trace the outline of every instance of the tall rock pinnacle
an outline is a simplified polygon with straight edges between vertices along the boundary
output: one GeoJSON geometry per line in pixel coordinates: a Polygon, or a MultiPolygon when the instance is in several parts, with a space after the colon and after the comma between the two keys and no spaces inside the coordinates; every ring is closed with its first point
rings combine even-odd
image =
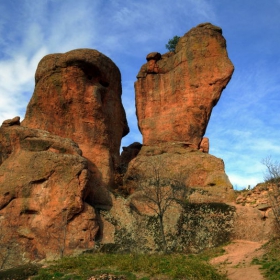
{"type": "MultiPolygon", "coordinates": [[[[35,90],[27,108],[26,114],[22,125],[31,128],[42,129],[59,136],[69,138],[75,141],[83,152],[83,156],[88,159],[90,169],[95,186],[94,197],[102,196],[104,192],[99,190],[99,186],[111,186],[114,178],[114,169],[118,162],[120,144],[122,137],[126,135],[129,130],[123,106],[121,100],[121,76],[118,68],[113,61],[98,51],[89,49],[76,49],[63,54],[51,54],[44,57],[39,64],[35,76],[35,90]]],[[[107,202],[98,201],[102,204],[107,202]]]]}
{"type": "Polygon", "coordinates": [[[212,109],[217,103],[223,90],[231,78],[234,68],[228,57],[226,47],[226,42],[222,34],[222,29],[209,23],[205,23],[193,28],[182,37],[180,39],[176,47],[175,53],[171,52],[162,55],[158,53],[150,53],[147,57],[147,63],[142,66],[135,83],[136,99],[136,106],[139,128],[143,136],[143,145],[153,145],[164,142],[185,142],[197,150],[204,135],[211,115],[212,109]]]}

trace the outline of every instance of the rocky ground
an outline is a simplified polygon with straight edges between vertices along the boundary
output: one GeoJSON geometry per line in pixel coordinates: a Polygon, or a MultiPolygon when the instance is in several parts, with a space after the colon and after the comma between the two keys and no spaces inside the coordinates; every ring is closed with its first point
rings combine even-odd
{"type": "Polygon", "coordinates": [[[269,199],[269,193],[272,189],[272,185],[263,184],[259,184],[252,189],[240,191],[235,202],[231,204],[236,207],[236,214],[234,239],[230,244],[224,247],[225,251],[224,255],[215,258],[211,260],[211,264],[218,267],[221,272],[226,274],[229,280],[252,280],[250,279],[259,280],[264,279],[258,265],[253,265],[251,261],[255,258],[260,258],[264,253],[262,246],[265,243],[273,236],[273,222],[274,218],[269,199]]]}

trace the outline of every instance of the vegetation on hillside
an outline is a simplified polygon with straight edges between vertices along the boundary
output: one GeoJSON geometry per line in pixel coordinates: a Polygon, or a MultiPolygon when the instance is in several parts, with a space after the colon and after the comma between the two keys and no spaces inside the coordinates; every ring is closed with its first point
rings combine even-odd
{"type": "Polygon", "coordinates": [[[144,178],[140,178],[139,183],[138,189],[141,193],[142,198],[146,201],[146,205],[152,212],[157,218],[159,223],[159,233],[161,238],[162,244],[162,251],[166,254],[168,250],[167,247],[166,234],[164,228],[164,218],[167,212],[172,206],[175,202],[180,203],[186,200],[187,192],[187,188],[184,183],[182,178],[175,179],[175,178],[172,179],[167,176],[168,172],[164,167],[164,163],[157,159],[156,159],[147,166],[150,171],[150,176],[145,176],[144,178]]]}
{"type": "Polygon", "coordinates": [[[261,265],[261,268],[266,279],[273,280],[279,280],[280,278],[280,238],[276,238],[278,239],[272,239],[271,241],[264,245],[266,252],[260,259],[254,259],[253,262],[255,264],[261,265]]]}
{"type": "MultiPolygon", "coordinates": [[[[218,273],[216,269],[209,265],[207,261],[212,257],[219,255],[224,251],[220,248],[215,248],[198,255],[169,254],[167,255],[158,254],[150,255],[115,254],[104,254],[100,253],[90,254],[83,254],[75,257],[67,258],[63,258],[54,262],[46,267],[40,269],[36,276],[32,276],[32,280],[41,279],[39,280],[56,279],[88,279],[93,276],[103,275],[106,273],[118,276],[124,276],[120,279],[134,280],[139,279],[145,280],[154,279],[172,279],[221,280],[226,280],[225,276],[218,273]]],[[[0,279],[27,279],[26,274],[25,275],[26,278],[6,278],[9,274],[0,271],[0,279]]],[[[9,270],[10,276],[13,275],[14,270],[9,270]]],[[[32,270],[30,275],[35,275],[32,270]]]]}
{"type": "Polygon", "coordinates": [[[47,279],[88,279],[89,276],[103,274],[106,272],[116,275],[124,275],[128,279],[137,279],[148,280],[150,277],[162,275],[162,279],[204,279],[202,280],[227,279],[223,276],[218,274],[216,270],[200,257],[192,255],[187,256],[178,254],[164,255],[135,255],[125,254],[121,255],[117,254],[84,254],[74,258],[68,258],[62,259],[55,264],[45,269],[41,269],[38,276],[33,278],[42,280],[47,279]]]}
{"type": "Polygon", "coordinates": [[[266,166],[265,182],[271,185],[273,190],[269,192],[269,201],[275,218],[277,230],[278,231],[280,237],[280,162],[271,160],[271,157],[266,157],[268,158],[263,159],[262,163],[266,166]]]}

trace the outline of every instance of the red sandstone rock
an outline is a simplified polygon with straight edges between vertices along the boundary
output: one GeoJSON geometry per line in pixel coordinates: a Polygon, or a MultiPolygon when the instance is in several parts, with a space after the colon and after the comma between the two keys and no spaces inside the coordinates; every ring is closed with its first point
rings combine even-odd
{"type": "Polygon", "coordinates": [[[234,68],[228,57],[226,49],[226,42],[219,27],[206,23],[197,26],[180,38],[175,53],[168,53],[161,56],[159,53],[152,53],[147,56],[148,62],[142,66],[140,71],[137,76],[138,80],[135,82],[136,100],[136,105],[139,128],[143,136],[143,145],[155,145],[162,142],[182,142],[189,143],[193,148],[198,149],[208,123],[213,108],[217,103],[223,90],[231,78],[234,68]]]}
{"type": "Polygon", "coordinates": [[[114,180],[114,170],[118,163],[121,138],[127,134],[129,130],[121,100],[121,76],[118,68],[110,59],[96,50],[86,49],[78,49],[62,54],[53,54],[45,56],[39,63],[35,77],[36,84],[34,93],[28,105],[23,125],[31,128],[44,129],[56,135],[73,139],[79,145],[84,157],[88,159],[94,187],[91,199],[93,203],[103,205],[111,204],[105,187],[112,187],[114,180]]]}
{"type": "Polygon", "coordinates": [[[127,147],[123,147],[123,150],[121,154],[120,160],[120,164],[127,167],[127,166],[131,160],[135,158],[138,154],[142,147],[142,143],[141,145],[139,142],[135,142],[133,143],[127,147]]]}
{"type": "Polygon", "coordinates": [[[20,125],[20,117],[16,116],[18,117],[15,117],[12,119],[5,120],[2,124],[2,127],[6,127],[16,125],[20,125]]]}
{"type": "Polygon", "coordinates": [[[0,164],[0,266],[4,263],[4,267],[10,267],[30,260],[51,259],[78,252],[84,249],[94,248],[94,238],[98,230],[98,225],[94,208],[87,203],[89,192],[89,174],[87,160],[81,156],[81,151],[73,141],[49,134],[47,131],[31,129],[19,126],[0,127],[0,153],[1,157],[0,164]]]}
{"type": "Polygon", "coordinates": [[[167,179],[175,180],[179,180],[192,192],[188,200],[195,203],[214,202],[231,202],[234,198],[234,193],[233,188],[224,170],[224,164],[222,160],[206,153],[202,153],[189,147],[183,143],[168,143],[155,146],[143,146],[136,158],[135,158],[129,163],[127,172],[125,173],[123,187],[128,193],[133,193],[138,187],[140,179],[149,178],[150,170],[155,165],[159,165],[158,169],[161,177],[162,176],[167,179]]]}
{"type": "Polygon", "coordinates": [[[249,206],[244,206],[233,204],[236,208],[236,212],[234,222],[234,233],[232,237],[234,239],[242,240],[259,241],[266,241],[276,236],[274,216],[271,210],[266,214],[262,211],[261,211],[256,208],[249,206]]]}
{"type": "MultiPolygon", "coordinates": [[[[52,135],[45,131],[15,126],[20,121],[14,119],[4,123],[0,132],[0,258],[9,255],[9,266],[23,256],[27,260],[57,257],[93,247],[98,228],[97,218],[92,205],[106,206],[113,204],[111,211],[100,211],[102,228],[99,237],[103,243],[128,243],[133,238],[133,246],[145,247],[154,250],[155,246],[155,229],[142,226],[150,224],[144,214],[145,202],[137,200],[137,192],[127,199],[109,193],[105,187],[112,186],[114,169],[119,163],[119,146],[121,138],[129,131],[121,102],[120,73],[112,61],[97,51],[89,50],[76,50],[63,54],[49,55],[42,59],[36,72],[36,85],[34,94],[29,104],[23,125],[33,128],[42,128],[62,137],[71,138],[78,143],[89,164],[89,170],[85,159],[80,156],[81,152],[74,142],[52,135]],[[6,244],[10,246],[8,252],[6,244]]],[[[202,140],[212,109],[230,78],[233,68],[227,57],[224,40],[220,29],[209,24],[205,24],[193,29],[181,39],[175,54],[171,52],[162,55],[153,52],[147,56],[147,64],[142,66],[136,85],[137,111],[139,122],[146,146],[138,143],[125,149],[121,159],[121,164],[130,165],[125,175],[123,188],[132,193],[137,187],[137,180],[147,174],[150,163],[156,159],[164,163],[164,176],[171,179],[180,177],[192,193],[188,199],[192,202],[220,202],[231,201],[233,194],[232,187],[225,173],[222,160],[198,151],[206,152],[208,146],[202,140]]],[[[182,210],[179,204],[168,210],[165,227],[168,233],[177,234],[174,230],[178,225],[182,210]]]]}
{"type": "Polygon", "coordinates": [[[209,139],[207,137],[203,137],[203,138],[199,146],[199,150],[203,152],[204,153],[209,153],[209,139]]]}
{"type": "Polygon", "coordinates": [[[119,165],[117,169],[118,171],[115,176],[115,182],[118,189],[119,190],[123,193],[127,194],[127,192],[123,187],[123,179],[124,175],[127,170],[129,162],[131,162],[138,154],[141,149],[142,146],[143,145],[138,142],[135,142],[133,143],[127,147],[123,147],[123,150],[120,157],[120,161],[119,165]]]}

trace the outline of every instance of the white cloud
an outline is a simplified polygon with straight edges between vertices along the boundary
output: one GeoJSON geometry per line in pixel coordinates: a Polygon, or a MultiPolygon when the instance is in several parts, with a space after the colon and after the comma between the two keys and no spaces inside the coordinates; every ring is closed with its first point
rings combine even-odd
{"type": "Polygon", "coordinates": [[[23,116],[25,109],[33,91],[35,70],[41,58],[48,53],[59,52],[63,52],[80,47],[90,47],[95,30],[92,17],[95,13],[93,11],[95,5],[89,1],[81,1],[78,5],[76,1],[67,1],[68,5],[64,1],[60,2],[54,1],[43,1],[39,2],[29,1],[25,1],[18,4],[13,10],[6,6],[4,10],[6,10],[9,17],[0,20],[0,27],[10,25],[9,30],[0,29],[3,35],[0,44],[0,83],[0,122],[7,118],[11,118],[17,115],[23,116]]]}
{"type": "Polygon", "coordinates": [[[26,56],[20,55],[16,55],[8,60],[0,61],[0,69],[3,69],[0,72],[0,122],[1,122],[8,118],[12,118],[18,115],[22,118],[27,104],[28,99],[30,98],[34,87],[34,76],[38,61],[40,58],[48,52],[44,49],[40,49],[28,60],[26,56]]]}
{"type": "Polygon", "coordinates": [[[260,181],[253,176],[251,177],[247,176],[249,175],[241,176],[242,175],[228,173],[228,175],[232,184],[234,189],[237,190],[241,190],[246,188],[249,186],[252,188],[257,185],[260,181]]]}

